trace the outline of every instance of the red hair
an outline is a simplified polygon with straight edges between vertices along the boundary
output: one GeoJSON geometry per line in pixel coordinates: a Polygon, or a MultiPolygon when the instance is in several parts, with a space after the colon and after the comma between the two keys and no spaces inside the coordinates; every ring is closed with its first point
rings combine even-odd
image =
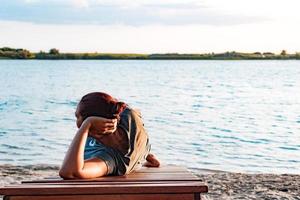
{"type": "Polygon", "coordinates": [[[79,103],[79,112],[83,119],[84,120],[88,117],[92,116],[96,116],[101,117],[112,119],[116,118],[119,119],[119,116],[121,112],[125,109],[127,105],[123,102],[120,102],[111,96],[105,93],[99,92],[92,92],[94,93],[90,93],[83,96],[79,103]]]}

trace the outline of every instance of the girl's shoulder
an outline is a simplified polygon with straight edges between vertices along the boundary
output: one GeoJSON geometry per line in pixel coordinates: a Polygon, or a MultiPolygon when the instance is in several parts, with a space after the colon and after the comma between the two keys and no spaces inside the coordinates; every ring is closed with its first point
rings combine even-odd
{"type": "Polygon", "coordinates": [[[136,126],[140,124],[143,124],[143,122],[140,110],[134,108],[128,107],[126,107],[124,111],[120,114],[120,121],[118,125],[124,129],[126,131],[130,130],[130,127],[132,127],[132,125],[136,126]]]}
{"type": "Polygon", "coordinates": [[[123,116],[128,116],[132,117],[137,116],[141,118],[142,118],[141,112],[140,109],[136,108],[134,108],[127,106],[121,114],[121,118],[123,116]]]}

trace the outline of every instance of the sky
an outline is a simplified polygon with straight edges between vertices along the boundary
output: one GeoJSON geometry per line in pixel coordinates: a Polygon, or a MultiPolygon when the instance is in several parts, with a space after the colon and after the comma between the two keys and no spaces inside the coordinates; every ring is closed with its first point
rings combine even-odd
{"type": "Polygon", "coordinates": [[[121,53],[203,53],[232,51],[247,52],[273,52],[278,53],[284,49],[289,53],[300,52],[300,11],[300,0],[170,0],[0,0],[0,47],[7,46],[15,48],[24,48],[34,52],[47,51],[51,48],[57,48],[62,52],[98,52],[121,53]]]}

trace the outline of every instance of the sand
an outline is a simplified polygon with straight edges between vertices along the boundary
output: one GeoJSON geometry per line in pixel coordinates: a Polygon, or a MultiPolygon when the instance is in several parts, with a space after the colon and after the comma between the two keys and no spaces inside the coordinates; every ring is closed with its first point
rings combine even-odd
{"type": "Polygon", "coordinates": [[[209,187],[209,193],[206,195],[204,195],[208,200],[213,199],[223,200],[236,199],[266,199],[275,200],[279,199],[284,200],[300,200],[300,175],[284,174],[279,175],[273,174],[253,174],[231,173],[221,173],[201,174],[197,173],[197,175],[205,181],[209,187]]]}
{"type": "MultiPolygon", "coordinates": [[[[300,200],[300,175],[286,174],[277,175],[275,174],[252,174],[234,173],[206,170],[191,170],[204,181],[209,186],[209,194],[203,195],[204,199],[211,200],[218,200],[241,199],[245,200],[252,199],[263,199],[300,200]]],[[[11,184],[19,183],[23,180],[28,180],[39,179],[43,177],[57,176],[58,166],[37,165],[25,166],[0,165],[0,186],[11,184]]]]}

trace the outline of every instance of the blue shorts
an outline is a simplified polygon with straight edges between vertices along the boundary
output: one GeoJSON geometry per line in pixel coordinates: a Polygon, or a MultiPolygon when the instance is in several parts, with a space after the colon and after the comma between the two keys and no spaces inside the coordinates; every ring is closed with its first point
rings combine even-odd
{"type": "Polygon", "coordinates": [[[104,145],[96,140],[96,139],[92,137],[88,137],[86,143],[84,153],[84,160],[90,159],[93,158],[98,158],[102,160],[106,163],[107,167],[108,170],[106,175],[124,175],[126,172],[126,168],[125,163],[122,157],[121,153],[114,149],[104,145]]]}

